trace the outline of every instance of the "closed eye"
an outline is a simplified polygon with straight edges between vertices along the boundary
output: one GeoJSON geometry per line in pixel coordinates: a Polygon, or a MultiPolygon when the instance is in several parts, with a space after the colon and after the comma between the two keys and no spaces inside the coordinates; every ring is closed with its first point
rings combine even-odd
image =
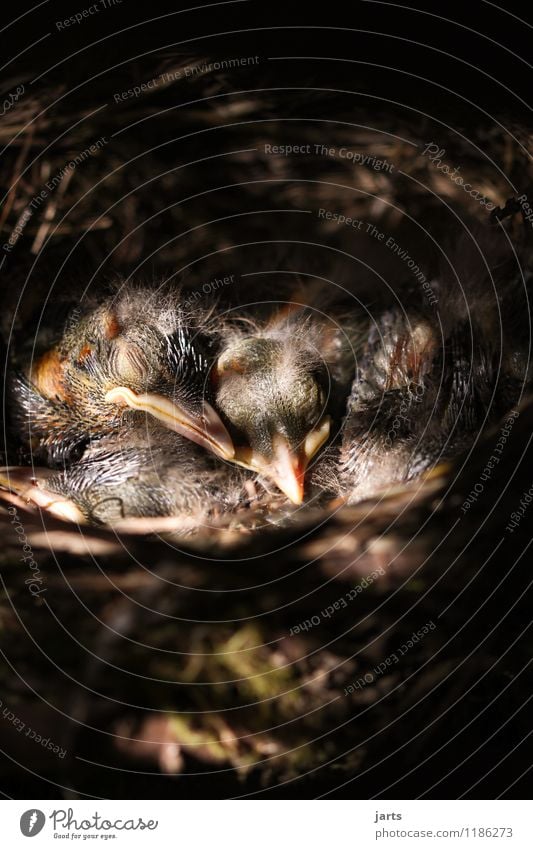
{"type": "Polygon", "coordinates": [[[120,339],[110,352],[110,370],[115,378],[121,383],[132,383],[137,385],[145,381],[148,376],[150,369],[150,365],[144,352],[137,344],[120,339]]]}

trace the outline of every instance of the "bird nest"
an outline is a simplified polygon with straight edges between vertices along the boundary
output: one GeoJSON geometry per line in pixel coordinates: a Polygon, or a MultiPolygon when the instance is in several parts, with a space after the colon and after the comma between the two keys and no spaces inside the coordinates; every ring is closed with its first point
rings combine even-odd
{"type": "MultiPolygon", "coordinates": [[[[0,495],[3,536],[0,618],[4,647],[0,735],[11,796],[70,794],[111,797],[272,794],[289,795],[296,780],[301,792],[372,795],[484,793],[484,781],[506,788],[520,763],[499,731],[499,717],[513,714],[512,735],[517,744],[529,731],[516,684],[528,654],[522,633],[528,582],[522,526],[508,526],[530,484],[529,448],[533,408],[525,399],[510,419],[484,433],[470,451],[405,484],[384,487],[373,497],[351,506],[333,502],[288,512],[281,499],[267,497],[190,537],[177,532],[172,519],[137,519],[116,527],[76,526],[34,506],[23,487],[3,488],[0,495]],[[490,760],[494,775],[475,785],[486,769],[487,727],[494,730],[490,760]],[[486,467],[507,426],[502,462],[486,467]],[[458,786],[457,751],[465,761],[458,786]]],[[[10,279],[4,302],[4,349],[8,356],[13,337],[27,334],[44,303],[58,304],[71,286],[92,288],[114,279],[175,279],[205,306],[234,296],[224,282],[270,268],[335,278],[347,251],[360,258],[361,291],[368,285],[363,268],[370,263],[389,279],[402,260],[358,234],[354,221],[369,222],[423,262],[413,222],[422,220],[431,238],[439,242],[454,219],[473,227],[531,182],[527,128],[515,125],[505,133],[489,118],[458,131],[390,104],[377,115],[362,97],[309,91],[295,110],[291,87],[302,83],[297,74],[276,90],[260,66],[248,65],[244,87],[238,69],[187,73],[210,62],[204,58],[167,56],[73,94],[52,75],[37,95],[25,94],[4,116],[0,132],[6,149],[1,166],[6,199],[1,216],[4,279],[10,279]]],[[[5,429],[8,460],[19,450],[18,434],[5,429]]]]}

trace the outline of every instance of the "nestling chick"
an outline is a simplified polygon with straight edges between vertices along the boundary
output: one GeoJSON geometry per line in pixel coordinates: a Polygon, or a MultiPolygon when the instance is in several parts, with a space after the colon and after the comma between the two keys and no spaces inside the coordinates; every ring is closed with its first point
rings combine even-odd
{"type": "Polygon", "coordinates": [[[182,437],[158,425],[147,424],[146,428],[127,429],[125,433],[109,436],[92,444],[79,462],[47,482],[48,490],[65,496],[77,505],[83,515],[92,521],[114,523],[126,518],[167,516],[177,518],[185,529],[195,529],[243,502],[244,473],[233,467],[221,463],[211,454],[182,437]]]}
{"type": "Polygon", "coordinates": [[[207,358],[203,348],[198,318],[181,311],[178,290],[165,295],[149,288],[126,286],[114,297],[108,297],[98,304],[76,312],[56,334],[56,342],[34,358],[32,352],[26,351],[20,363],[21,368],[12,385],[15,424],[31,446],[34,455],[41,456],[52,466],[79,457],[90,440],[121,432],[126,426],[133,427],[148,414],[172,430],[223,458],[233,459],[233,446],[226,429],[206,396],[207,358]]]}
{"type": "Polygon", "coordinates": [[[244,486],[246,473],[232,466],[218,462],[214,456],[184,438],[147,418],[146,426],[124,427],[122,431],[107,435],[89,444],[81,459],[61,470],[11,468],[0,470],[0,483],[42,508],[70,521],[115,524],[131,518],[173,517],[176,521],[175,529],[183,531],[196,530],[246,502],[244,486]]]}
{"type": "Polygon", "coordinates": [[[294,504],[301,504],[304,496],[304,478],[309,463],[330,436],[331,410],[338,390],[335,359],[338,355],[339,343],[336,330],[326,319],[303,306],[294,304],[291,309],[282,311],[251,333],[243,329],[229,328],[225,344],[215,365],[213,380],[215,386],[216,404],[228,423],[235,443],[235,461],[274,482],[294,504]]]}
{"type": "Polygon", "coordinates": [[[371,328],[365,351],[359,362],[359,366],[348,401],[346,417],[343,425],[340,455],[340,471],[341,493],[353,502],[373,495],[384,487],[405,480],[422,471],[438,458],[439,454],[427,432],[428,422],[439,386],[438,377],[434,374],[439,340],[433,327],[419,315],[406,316],[401,309],[392,309],[380,314],[371,328]]]}
{"type": "Polygon", "coordinates": [[[532,379],[529,362],[530,316],[528,305],[529,273],[524,276],[516,267],[516,260],[495,231],[481,227],[476,242],[462,240],[450,254],[460,272],[457,280],[445,267],[431,283],[438,301],[432,310],[411,285],[405,285],[403,302],[376,315],[351,389],[342,435],[339,470],[339,493],[351,503],[374,495],[385,486],[410,480],[443,460],[449,460],[471,447],[485,428],[499,422],[520,399],[532,379]],[[495,297],[494,278],[498,283],[495,297]]]}

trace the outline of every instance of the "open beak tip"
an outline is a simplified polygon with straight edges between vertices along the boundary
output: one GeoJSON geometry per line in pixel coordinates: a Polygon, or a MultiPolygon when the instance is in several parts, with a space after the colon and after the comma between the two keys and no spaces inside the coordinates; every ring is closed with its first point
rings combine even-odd
{"type": "Polygon", "coordinates": [[[278,487],[294,505],[299,506],[303,503],[304,497],[304,486],[303,475],[296,474],[292,475],[284,475],[283,477],[275,476],[271,476],[273,481],[278,487]]]}
{"type": "Polygon", "coordinates": [[[300,506],[303,502],[304,498],[303,495],[303,491],[296,493],[291,493],[285,492],[285,493],[293,505],[300,506]]]}
{"type": "Polygon", "coordinates": [[[278,435],[273,445],[274,460],[265,466],[261,471],[265,476],[270,478],[295,506],[300,506],[304,500],[304,486],[306,470],[309,462],[328,438],[330,431],[330,417],[325,417],[318,428],[308,434],[302,446],[298,449],[294,450],[283,436],[278,435]]]}

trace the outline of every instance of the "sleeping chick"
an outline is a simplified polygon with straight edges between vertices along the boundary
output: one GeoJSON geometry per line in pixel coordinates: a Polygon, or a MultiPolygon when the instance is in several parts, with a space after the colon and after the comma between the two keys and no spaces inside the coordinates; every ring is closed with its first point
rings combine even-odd
{"type": "Polygon", "coordinates": [[[0,484],[31,503],[59,517],[79,523],[116,524],[128,519],[167,517],[173,518],[172,528],[181,532],[198,530],[247,503],[246,472],[228,464],[221,463],[212,455],[185,438],[160,425],[147,415],[144,425],[126,426],[119,432],[107,435],[90,443],[79,460],[58,470],[30,467],[0,469],[0,484]]]}
{"type": "Polygon", "coordinates": [[[401,291],[403,301],[378,313],[374,318],[350,392],[343,429],[338,468],[338,493],[352,503],[375,495],[385,487],[408,480],[468,450],[486,427],[497,424],[517,403],[531,384],[530,350],[530,274],[522,272],[502,236],[487,227],[479,229],[474,241],[462,239],[447,254],[455,265],[442,267],[431,283],[438,300],[433,308],[408,283],[401,291]]]}
{"type": "Polygon", "coordinates": [[[49,491],[63,497],[76,506],[84,517],[92,522],[113,524],[129,518],[148,517],[172,517],[178,520],[178,527],[189,530],[196,529],[246,502],[244,487],[246,473],[236,468],[219,462],[216,458],[189,440],[157,424],[147,421],[145,427],[126,428],[124,432],[110,435],[92,443],[79,461],[46,481],[46,486],[49,491]]]}
{"type": "Polygon", "coordinates": [[[235,444],[235,461],[273,482],[296,506],[303,502],[305,476],[308,465],[330,436],[332,417],[346,396],[353,372],[354,353],[348,336],[332,318],[304,304],[293,301],[289,306],[277,311],[270,319],[253,327],[229,325],[224,329],[222,349],[214,367],[213,379],[217,408],[224,416],[235,444]],[[345,359],[351,360],[351,368],[346,366],[345,359]]]}
{"type": "Polygon", "coordinates": [[[32,350],[23,351],[11,389],[14,424],[31,449],[32,454],[54,466],[79,457],[91,440],[115,434],[142,421],[146,413],[167,427],[224,459],[233,459],[233,445],[225,427],[209,401],[206,380],[208,362],[201,338],[201,321],[181,310],[179,291],[162,294],[159,290],[126,285],[118,293],[73,314],[56,334],[54,343],[34,355],[32,350]]]}

